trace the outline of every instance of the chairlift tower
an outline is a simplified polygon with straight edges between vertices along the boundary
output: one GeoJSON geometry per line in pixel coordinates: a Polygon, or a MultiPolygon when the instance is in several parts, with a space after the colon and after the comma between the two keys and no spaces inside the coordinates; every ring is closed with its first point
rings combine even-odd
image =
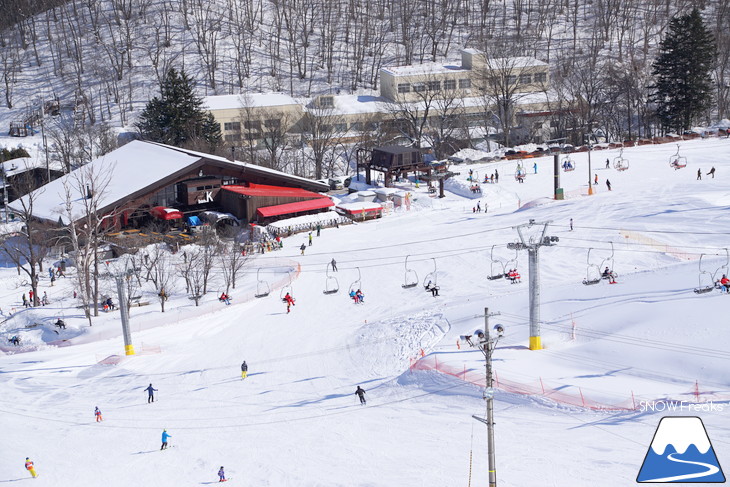
{"type": "Polygon", "coordinates": [[[506,244],[509,249],[528,250],[529,294],[530,330],[529,346],[530,350],[541,350],[540,319],[539,309],[540,305],[539,267],[538,252],[539,248],[543,246],[551,246],[560,240],[558,236],[546,236],[547,228],[551,221],[543,222],[537,222],[533,219],[529,219],[529,223],[520,225],[513,228],[517,231],[520,241],[506,244]],[[543,225],[542,232],[538,231],[531,236],[526,238],[523,230],[531,229],[532,226],[543,225]],[[539,238],[535,236],[539,234],[539,238]]]}

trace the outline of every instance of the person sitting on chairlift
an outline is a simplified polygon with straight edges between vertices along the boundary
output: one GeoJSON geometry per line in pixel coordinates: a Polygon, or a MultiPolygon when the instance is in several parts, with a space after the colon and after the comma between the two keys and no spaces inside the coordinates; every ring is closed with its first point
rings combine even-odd
{"type": "Polygon", "coordinates": [[[435,297],[439,295],[439,287],[435,285],[429,280],[425,288],[426,290],[431,292],[433,297],[435,297]]]}

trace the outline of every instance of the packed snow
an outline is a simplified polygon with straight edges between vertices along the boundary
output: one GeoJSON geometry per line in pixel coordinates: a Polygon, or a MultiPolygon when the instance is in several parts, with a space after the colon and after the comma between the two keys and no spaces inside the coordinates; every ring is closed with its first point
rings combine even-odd
{"type": "MultiPolygon", "coordinates": [[[[629,171],[604,168],[620,155],[618,149],[571,154],[577,170],[559,173],[566,200],[553,200],[552,157],[521,161],[527,173],[524,183],[515,181],[516,160],[460,165],[442,200],[413,180],[396,184],[414,195],[410,210],[401,207],[382,219],[325,229],[302,254],[307,233],[284,238],[284,249],[251,257],[230,306],[216,300],[222,285],[215,283],[198,308],[185,294],[184,284],[177,282],[162,314],[152,288],[143,288],[141,299],[151,304],[131,309],[132,340],[138,355],[124,357],[119,311],[104,313],[89,327],[73,297],[73,266],[51,286],[47,273],[38,289],[49,296],[49,305],[24,310],[20,296],[28,291],[27,281],[9,264],[3,270],[0,375],[0,483],[31,479],[23,464],[27,456],[35,463],[38,484],[52,486],[204,485],[217,481],[220,466],[238,486],[300,486],[487,485],[486,427],[471,416],[485,416],[483,355],[459,338],[485,326],[485,307],[490,311],[489,328],[500,322],[506,330],[494,353],[496,473],[500,486],[632,486],[662,416],[701,416],[721,465],[730,465],[730,386],[727,373],[730,338],[727,317],[730,295],[719,292],[693,293],[728,271],[726,248],[730,247],[730,140],[712,138],[681,142],[680,151],[689,164],[678,171],[668,165],[677,145],[667,144],[624,149],[629,171]],[[546,234],[560,240],[539,250],[541,293],[540,323],[543,350],[528,350],[529,325],[527,253],[505,247],[519,238],[515,227],[534,219],[536,225],[522,229],[528,239],[549,220],[546,234]],[[616,283],[581,284],[608,266],[618,275],[616,283]],[[486,277],[513,268],[522,274],[521,284],[486,277]],[[676,411],[646,409],[647,401],[681,401],[676,411]],[[289,314],[281,299],[287,291],[297,299],[289,314]],[[469,168],[480,185],[481,195],[470,193],[469,168]],[[359,287],[365,303],[355,305],[347,293],[359,287]],[[439,286],[439,297],[423,291],[429,279],[439,286]],[[163,428],[171,435],[169,450],[160,451],[163,428]],[[358,385],[366,390],[367,405],[361,405],[354,391],[358,385]],[[272,289],[268,297],[255,299],[262,281],[272,289]],[[497,168],[499,184],[480,183],[497,168]],[[151,404],[144,389],[151,384],[159,391],[151,404]],[[248,362],[248,378],[241,380],[240,363],[248,362]],[[17,348],[6,341],[16,334],[22,339],[17,348]],[[65,330],[52,326],[59,317],[68,324],[65,330]],[[94,407],[100,407],[104,421],[95,422],[94,407]],[[595,195],[585,195],[596,174],[595,195]],[[333,284],[339,292],[323,294],[333,284]],[[327,265],[336,258],[337,272],[327,265]]],[[[115,296],[109,281],[103,291],[115,296]]]]}

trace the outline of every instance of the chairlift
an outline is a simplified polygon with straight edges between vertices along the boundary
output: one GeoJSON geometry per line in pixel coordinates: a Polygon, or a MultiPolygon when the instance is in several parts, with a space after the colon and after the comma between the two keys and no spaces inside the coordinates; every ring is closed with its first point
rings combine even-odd
{"type": "Polygon", "coordinates": [[[294,298],[294,296],[291,277],[291,272],[288,272],[289,282],[285,286],[284,285],[280,291],[280,298],[283,302],[285,295],[288,294],[293,298],[294,298]]]}
{"type": "Polygon", "coordinates": [[[426,275],[423,281],[423,287],[428,290],[429,288],[429,282],[433,287],[437,286],[437,266],[435,258],[432,258],[434,266],[434,270],[426,275]]]}
{"type": "Polygon", "coordinates": [[[568,172],[573,171],[576,169],[576,162],[569,156],[571,155],[566,155],[566,156],[561,164],[562,168],[563,168],[564,172],[568,172]]]}
{"type": "Polygon", "coordinates": [[[515,256],[506,262],[504,265],[505,272],[504,275],[506,278],[508,272],[513,269],[517,270],[518,266],[519,249],[515,248],[515,256]]]}
{"type": "Polygon", "coordinates": [[[680,156],[679,149],[681,145],[677,144],[678,150],[677,148],[677,153],[671,156],[669,162],[670,167],[673,167],[675,170],[683,168],[687,166],[687,158],[683,156],[680,156]]]}
{"type": "Polygon", "coordinates": [[[264,281],[259,278],[259,275],[261,268],[257,268],[257,283],[255,297],[260,298],[268,296],[270,293],[270,287],[267,281],[264,281]]]}
{"type": "Polygon", "coordinates": [[[623,158],[622,153],[623,155],[623,148],[621,148],[619,156],[615,158],[613,162],[613,166],[616,170],[620,171],[624,171],[629,169],[629,163],[628,159],[623,158]]]}
{"type": "Polygon", "coordinates": [[[521,180],[525,178],[527,174],[525,168],[520,164],[522,163],[518,163],[515,172],[515,178],[517,181],[521,180]]]}
{"type": "Polygon", "coordinates": [[[591,264],[590,260],[590,256],[592,248],[589,247],[587,257],[587,265],[586,278],[581,282],[585,285],[594,285],[600,283],[602,279],[602,274],[599,266],[595,264],[591,264]]]}
{"type": "Polygon", "coordinates": [[[355,292],[362,289],[361,280],[361,273],[359,267],[356,267],[356,268],[358,272],[358,278],[350,285],[349,289],[348,294],[355,292]]]}
{"type": "Polygon", "coordinates": [[[336,277],[330,276],[329,271],[331,263],[327,263],[326,268],[326,275],[325,288],[323,291],[324,294],[328,295],[337,293],[339,290],[339,283],[336,277]]]}
{"type": "Polygon", "coordinates": [[[410,256],[406,256],[405,263],[404,283],[401,288],[408,289],[417,286],[419,281],[418,276],[415,270],[409,268],[407,264],[408,258],[410,256]]]}
{"type": "Polygon", "coordinates": [[[493,257],[493,251],[495,246],[493,245],[490,252],[490,258],[491,262],[490,267],[490,275],[486,276],[488,280],[493,280],[500,279],[504,277],[506,273],[505,266],[500,260],[495,260],[493,257]]]}
{"type": "Polygon", "coordinates": [[[610,283],[615,283],[615,280],[618,276],[614,269],[615,262],[614,261],[614,246],[611,240],[611,252],[610,256],[603,260],[603,261],[599,267],[599,269],[605,265],[609,270],[609,274],[601,274],[602,279],[609,279],[610,283]],[[610,263],[610,265],[607,264],[610,263]]]}
{"type": "Polygon", "coordinates": [[[702,268],[702,259],[705,254],[700,254],[699,264],[698,287],[693,290],[697,294],[702,294],[707,293],[716,288],[716,277],[723,269],[725,271],[721,273],[726,275],[728,272],[728,267],[730,264],[730,255],[727,248],[725,248],[726,258],[726,262],[712,273],[702,268]],[[708,278],[703,279],[703,275],[707,275],[708,278]]]}

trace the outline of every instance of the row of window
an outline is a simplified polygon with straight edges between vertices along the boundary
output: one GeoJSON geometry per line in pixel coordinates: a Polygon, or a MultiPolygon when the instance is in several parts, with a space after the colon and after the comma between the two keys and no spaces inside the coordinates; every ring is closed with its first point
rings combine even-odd
{"type": "Polygon", "coordinates": [[[542,72],[540,73],[531,74],[511,75],[507,75],[507,82],[510,84],[518,84],[520,85],[536,83],[545,83],[547,79],[547,73],[542,72]]]}
{"type": "MultiPolygon", "coordinates": [[[[260,131],[262,127],[262,123],[260,120],[251,120],[249,121],[244,121],[243,125],[245,130],[253,130],[260,131]]],[[[281,124],[281,119],[267,119],[263,121],[263,127],[271,130],[280,128],[281,124]]],[[[228,132],[241,132],[241,122],[235,121],[237,122],[225,122],[223,129],[228,132]]]]}
{"type": "Polygon", "coordinates": [[[469,89],[471,86],[471,79],[462,79],[456,80],[452,79],[447,79],[442,82],[441,80],[424,82],[406,83],[397,84],[398,93],[402,93],[432,91],[438,91],[442,90],[447,91],[456,90],[458,81],[458,89],[469,89]]]}

